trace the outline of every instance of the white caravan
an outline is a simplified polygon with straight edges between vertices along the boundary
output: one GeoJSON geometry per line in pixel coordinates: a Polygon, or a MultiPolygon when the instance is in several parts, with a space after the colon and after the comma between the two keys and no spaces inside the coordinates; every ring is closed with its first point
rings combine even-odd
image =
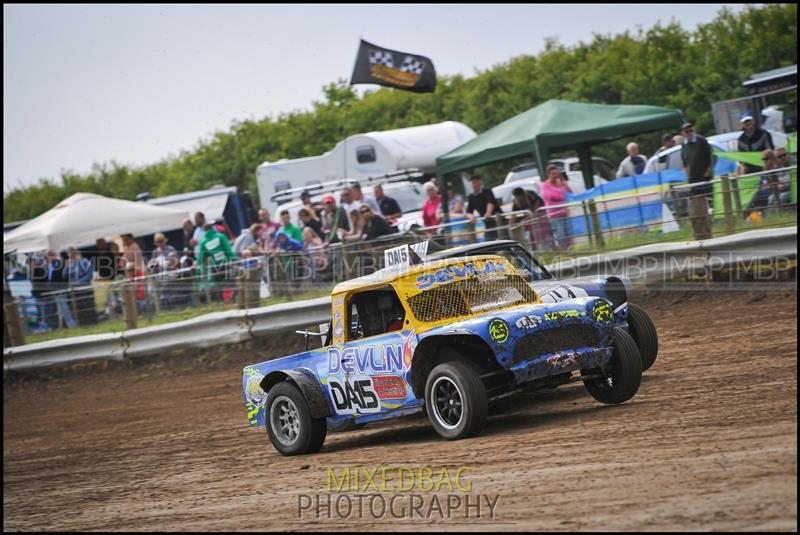
{"type": "Polygon", "coordinates": [[[340,142],[330,151],[318,156],[272,162],[265,162],[258,166],[256,171],[260,205],[274,213],[278,205],[276,194],[284,190],[315,185],[341,179],[359,179],[407,169],[417,169],[425,173],[435,172],[436,158],[476,137],[476,133],[469,127],[459,122],[447,121],[442,123],[385,131],[353,135],[340,142]]]}

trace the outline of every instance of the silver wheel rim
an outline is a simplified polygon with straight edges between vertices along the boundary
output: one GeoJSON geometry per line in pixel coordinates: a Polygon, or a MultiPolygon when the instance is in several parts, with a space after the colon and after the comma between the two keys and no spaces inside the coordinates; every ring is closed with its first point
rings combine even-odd
{"type": "Polygon", "coordinates": [[[436,379],[431,389],[431,401],[433,415],[437,423],[444,428],[448,430],[452,430],[456,429],[463,419],[464,410],[463,403],[464,396],[456,383],[448,377],[443,376],[436,379]]]}
{"type": "Polygon", "coordinates": [[[298,439],[300,432],[300,427],[299,414],[295,404],[288,396],[278,396],[272,403],[270,409],[270,421],[272,430],[274,435],[281,444],[288,446],[293,445],[298,439]]]}

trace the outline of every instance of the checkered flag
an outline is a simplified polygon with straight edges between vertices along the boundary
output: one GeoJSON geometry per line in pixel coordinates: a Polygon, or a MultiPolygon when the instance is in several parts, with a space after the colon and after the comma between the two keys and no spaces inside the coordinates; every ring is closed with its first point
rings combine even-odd
{"type": "Polygon", "coordinates": [[[356,61],[350,81],[350,85],[365,83],[370,84],[376,84],[416,92],[434,92],[436,83],[436,73],[432,62],[429,58],[414,54],[384,48],[362,40],[357,54],[356,61]]]}
{"type": "Polygon", "coordinates": [[[383,65],[390,68],[394,68],[394,61],[393,54],[387,51],[370,49],[369,54],[369,60],[370,64],[378,64],[383,65]]]}
{"type": "Polygon", "coordinates": [[[412,56],[406,56],[400,69],[402,71],[420,75],[424,72],[425,63],[412,56]]]}

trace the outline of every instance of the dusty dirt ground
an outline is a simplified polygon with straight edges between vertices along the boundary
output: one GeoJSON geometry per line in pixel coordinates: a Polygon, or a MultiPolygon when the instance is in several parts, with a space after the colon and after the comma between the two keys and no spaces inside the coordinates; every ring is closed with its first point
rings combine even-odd
{"type": "MultiPolygon", "coordinates": [[[[422,415],[350,433],[330,434],[319,455],[283,458],[268,444],[264,430],[247,427],[241,395],[241,366],[260,360],[241,350],[198,364],[179,358],[34,378],[14,378],[4,386],[3,530],[195,530],[406,529],[577,530],[797,530],[797,293],[764,292],[653,293],[639,298],[656,323],[661,342],[660,355],[632,401],[616,407],[601,406],[578,383],[516,399],[506,413],[490,417],[486,430],[476,438],[452,443],[439,438],[422,415]],[[474,495],[500,496],[493,518],[465,520],[462,512],[443,520],[375,518],[298,518],[298,495],[324,492],[327,468],[381,466],[467,467],[474,495]]],[[[283,348],[261,352],[277,354],[291,349],[283,338],[283,348]]]]}

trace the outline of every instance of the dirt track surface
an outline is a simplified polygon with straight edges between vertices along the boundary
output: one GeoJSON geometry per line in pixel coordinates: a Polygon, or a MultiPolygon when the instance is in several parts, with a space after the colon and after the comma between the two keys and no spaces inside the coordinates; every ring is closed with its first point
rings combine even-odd
{"type": "Polygon", "coordinates": [[[658,294],[640,300],[655,321],[661,342],[660,356],[633,400],[617,407],[601,406],[578,383],[519,399],[504,413],[491,417],[482,436],[452,443],[439,438],[423,416],[349,433],[329,434],[321,454],[282,458],[267,441],[264,430],[247,427],[241,396],[241,365],[259,360],[237,354],[212,368],[173,362],[66,375],[46,381],[16,381],[4,386],[4,530],[144,530],[423,529],[560,530],[797,530],[797,326],[796,293],[704,293],[700,295],[658,294]],[[473,483],[473,495],[500,496],[493,517],[466,522],[461,511],[450,520],[375,519],[368,515],[352,520],[298,518],[298,494],[318,495],[326,488],[326,468],[367,467],[385,466],[469,467],[466,477],[473,483]]]}

